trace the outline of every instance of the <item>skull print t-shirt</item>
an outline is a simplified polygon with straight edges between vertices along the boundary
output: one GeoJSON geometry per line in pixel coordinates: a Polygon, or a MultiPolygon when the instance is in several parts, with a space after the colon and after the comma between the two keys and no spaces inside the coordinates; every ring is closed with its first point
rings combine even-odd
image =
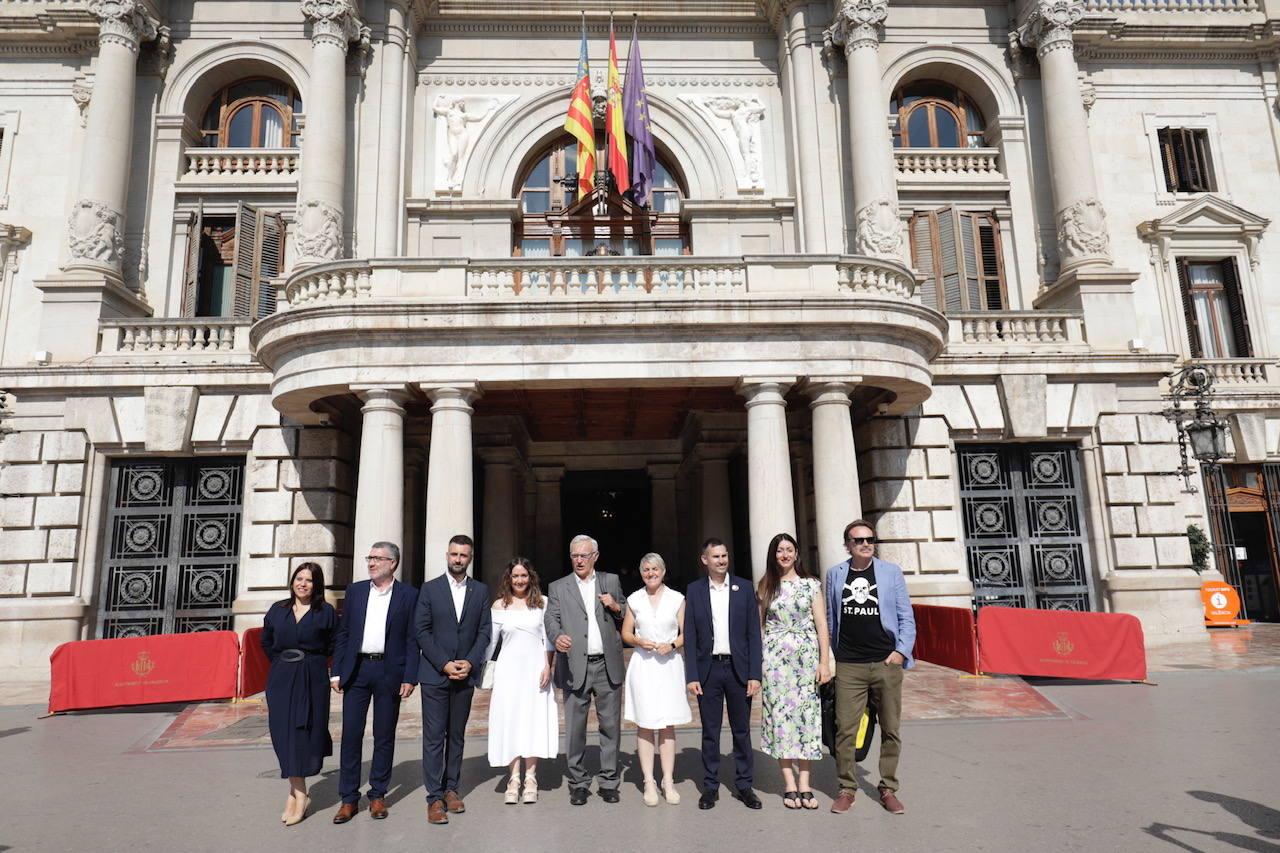
{"type": "Polygon", "coordinates": [[[838,644],[835,653],[836,662],[847,663],[868,663],[884,661],[895,649],[894,638],[884,629],[880,616],[877,586],[873,566],[869,566],[860,572],[850,568],[842,594],[838,644]]]}

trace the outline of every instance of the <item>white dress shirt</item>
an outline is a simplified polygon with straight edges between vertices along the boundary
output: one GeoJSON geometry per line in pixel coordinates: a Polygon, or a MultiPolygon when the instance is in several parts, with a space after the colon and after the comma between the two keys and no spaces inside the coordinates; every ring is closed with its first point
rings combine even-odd
{"type": "Polygon", "coordinates": [[[385,650],[385,642],[388,616],[394,584],[388,583],[385,590],[379,590],[376,585],[370,583],[370,589],[365,616],[364,632],[359,651],[364,654],[383,654],[385,650]]]}
{"type": "Polygon", "coordinates": [[[468,578],[464,573],[460,582],[454,580],[452,575],[448,574],[455,611],[456,618],[460,623],[464,605],[468,578]]]}
{"type": "Polygon", "coordinates": [[[731,654],[731,649],[729,637],[729,613],[730,591],[728,576],[726,576],[725,582],[718,584],[713,580],[709,580],[710,598],[713,627],[713,638],[712,655],[726,655],[731,654]]]}
{"type": "Polygon", "coordinates": [[[587,616],[588,627],[587,650],[587,655],[598,655],[604,652],[601,632],[596,617],[596,606],[597,602],[596,589],[596,574],[594,570],[589,579],[584,580],[575,576],[578,588],[587,616]]]}

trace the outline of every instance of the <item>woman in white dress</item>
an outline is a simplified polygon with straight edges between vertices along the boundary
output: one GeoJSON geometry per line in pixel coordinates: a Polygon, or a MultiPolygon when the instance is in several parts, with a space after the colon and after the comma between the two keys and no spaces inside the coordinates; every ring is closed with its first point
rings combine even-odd
{"type": "Polygon", "coordinates": [[[684,595],[664,585],[666,567],[663,558],[655,553],[648,553],[640,561],[640,574],[645,586],[630,595],[622,629],[622,639],[634,648],[627,672],[625,690],[625,719],[637,725],[637,752],[644,778],[644,801],[647,806],[656,806],[660,800],[653,773],[656,740],[663,772],[662,795],[670,805],[680,801],[674,786],[675,736],[674,726],[692,720],[686,693],[684,666],[680,650],[683,644],[684,595]]]}
{"type": "Polygon", "coordinates": [[[491,767],[508,766],[510,775],[505,794],[505,804],[536,803],[538,797],[536,770],[538,758],[555,758],[559,743],[557,707],[551,685],[552,645],[548,642],[543,624],[544,602],[537,574],[527,559],[517,556],[505,569],[492,610],[493,632],[488,654],[489,666],[495,668],[489,711],[488,757],[491,767]],[[520,760],[525,764],[522,797],[520,787],[520,760]],[[498,660],[491,659],[496,649],[498,660]]]}

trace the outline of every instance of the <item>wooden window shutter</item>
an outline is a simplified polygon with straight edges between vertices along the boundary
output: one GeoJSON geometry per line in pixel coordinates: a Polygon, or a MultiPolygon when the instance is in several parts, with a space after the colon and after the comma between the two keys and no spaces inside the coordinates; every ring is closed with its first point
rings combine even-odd
{"type": "Polygon", "coordinates": [[[969,311],[981,310],[983,306],[979,271],[976,226],[978,216],[969,212],[957,212],[958,230],[960,240],[962,269],[960,274],[963,290],[960,295],[964,310],[969,311]]]}
{"type": "Polygon", "coordinates": [[[1171,128],[1159,129],[1157,134],[1164,176],[1166,184],[1166,191],[1175,192],[1178,186],[1177,175],[1177,166],[1171,136],[1171,128]]]}
{"type": "Polygon", "coordinates": [[[953,208],[947,207],[936,211],[939,280],[940,284],[940,299],[946,313],[962,311],[963,305],[961,289],[960,248],[958,243],[957,224],[953,208]]]}
{"type": "Polygon", "coordinates": [[[182,317],[195,317],[197,312],[200,271],[201,247],[203,236],[203,202],[200,200],[188,229],[187,249],[181,307],[182,317]]]}
{"type": "Polygon", "coordinates": [[[1006,306],[1003,289],[1002,263],[998,227],[994,217],[984,214],[977,220],[980,272],[983,299],[982,306],[985,310],[1001,310],[1006,306]]]}
{"type": "Polygon", "coordinates": [[[1221,262],[1222,275],[1231,324],[1239,357],[1253,357],[1247,318],[1235,260],[1227,259],[1221,262]]]}
{"type": "Polygon", "coordinates": [[[235,249],[233,317],[251,317],[253,313],[254,283],[259,252],[258,237],[258,212],[256,208],[242,202],[238,205],[235,228],[235,249]]]}
{"type": "Polygon", "coordinates": [[[284,230],[283,221],[279,214],[259,211],[258,228],[260,247],[256,264],[254,281],[255,295],[255,320],[276,313],[276,288],[274,280],[280,276],[282,269],[284,230]]]}
{"type": "Polygon", "coordinates": [[[1187,259],[1178,259],[1177,264],[1177,269],[1191,358],[1202,358],[1204,352],[1194,309],[1191,293],[1188,263],[1187,259]]]}
{"type": "Polygon", "coordinates": [[[913,265],[924,277],[918,286],[922,303],[927,307],[940,310],[934,236],[936,230],[934,213],[922,212],[913,215],[910,221],[909,231],[912,248],[913,265]]]}

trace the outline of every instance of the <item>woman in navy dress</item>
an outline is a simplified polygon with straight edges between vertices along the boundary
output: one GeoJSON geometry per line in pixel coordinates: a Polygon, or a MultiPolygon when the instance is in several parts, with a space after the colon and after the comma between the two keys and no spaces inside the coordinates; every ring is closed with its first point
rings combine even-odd
{"type": "Polygon", "coordinates": [[[328,727],[329,713],[329,685],[327,661],[333,650],[338,621],[334,608],[324,601],[325,582],[322,568],[314,562],[304,562],[295,568],[290,580],[290,598],[274,603],[264,617],[262,646],[271,663],[266,690],[270,735],[281,768],[281,777],[290,780],[290,795],[281,818],[286,825],[295,825],[303,819],[310,803],[305,777],[319,774],[325,757],[332,754],[333,746],[328,727]]]}

